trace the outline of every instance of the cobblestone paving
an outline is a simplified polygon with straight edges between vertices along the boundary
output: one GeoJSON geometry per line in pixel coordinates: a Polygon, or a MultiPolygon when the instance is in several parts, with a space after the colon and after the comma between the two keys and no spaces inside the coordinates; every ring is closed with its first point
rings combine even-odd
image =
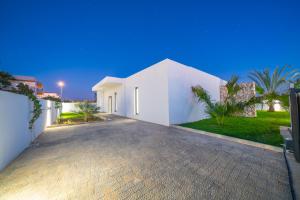
{"type": "Polygon", "coordinates": [[[212,199],[291,199],[287,171],[282,154],[264,150],[219,139],[153,124],[127,119],[120,119],[107,122],[77,126],[49,129],[37,139],[38,144],[29,148],[0,174],[0,199],[20,199],[24,200],[63,199],[212,199]]]}

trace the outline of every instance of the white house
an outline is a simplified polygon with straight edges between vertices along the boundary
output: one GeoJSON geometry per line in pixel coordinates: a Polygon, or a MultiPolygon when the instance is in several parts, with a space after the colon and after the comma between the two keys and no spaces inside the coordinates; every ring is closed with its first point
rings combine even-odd
{"type": "Polygon", "coordinates": [[[107,76],[98,83],[93,86],[92,90],[97,93],[97,106],[99,106],[101,111],[118,115],[168,126],[172,124],[177,124],[199,120],[208,117],[204,111],[206,106],[200,104],[191,92],[191,86],[199,85],[209,92],[213,100],[220,101],[220,85],[225,84],[225,81],[217,77],[201,71],[195,68],[184,65],[169,59],[166,59],[149,67],[126,78],[111,77],[107,76]]]}

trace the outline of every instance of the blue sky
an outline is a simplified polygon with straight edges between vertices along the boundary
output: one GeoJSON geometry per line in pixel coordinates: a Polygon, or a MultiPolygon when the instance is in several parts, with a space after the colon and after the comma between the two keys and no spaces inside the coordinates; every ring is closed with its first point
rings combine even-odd
{"type": "Polygon", "coordinates": [[[65,97],[72,99],[85,99],[94,97],[91,91],[91,86],[107,75],[121,77],[126,77],[165,58],[169,58],[197,68],[225,79],[229,78],[233,74],[239,75],[243,80],[247,80],[247,73],[254,69],[272,68],[278,65],[290,64],[295,68],[300,68],[300,1],[283,0],[279,1],[252,0],[202,1],[141,1],[78,1],[16,0],[0,0],[0,70],[8,71],[13,74],[34,76],[43,82],[46,91],[59,92],[55,82],[62,80],[66,81],[65,97]]]}

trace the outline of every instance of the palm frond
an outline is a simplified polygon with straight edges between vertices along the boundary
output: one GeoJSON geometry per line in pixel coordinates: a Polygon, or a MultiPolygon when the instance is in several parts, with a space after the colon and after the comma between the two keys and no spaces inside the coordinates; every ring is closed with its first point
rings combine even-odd
{"type": "Polygon", "coordinates": [[[266,88],[268,89],[266,90],[270,90],[272,89],[271,82],[270,72],[269,69],[265,69],[262,74],[261,77],[262,75],[262,79],[264,83],[266,88]]]}
{"type": "Polygon", "coordinates": [[[237,94],[240,89],[240,87],[238,83],[238,81],[239,77],[235,75],[233,75],[229,81],[228,81],[226,85],[227,91],[227,97],[225,101],[226,102],[228,100],[233,99],[233,97],[237,94]]]}
{"type": "Polygon", "coordinates": [[[205,103],[210,107],[212,107],[212,103],[213,104],[211,100],[211,98],[207,91],[202,88],[202,87],[198,85],[199,86],[195,86],[191,88],[193,93],[195,96],[196,97],[199,99],[197,100],[205,103]]]}

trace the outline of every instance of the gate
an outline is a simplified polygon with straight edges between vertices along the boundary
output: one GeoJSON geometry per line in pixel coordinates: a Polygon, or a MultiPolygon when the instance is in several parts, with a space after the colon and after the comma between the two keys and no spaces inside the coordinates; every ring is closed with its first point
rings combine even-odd
{"type": "Polygon", "coordinates": [[[294,154],[297,161],[300,162],[300,89],[291,89],[290,92],[290,102],[291,116],[291,120],[292,134],[293,142],[294,154]]]}

